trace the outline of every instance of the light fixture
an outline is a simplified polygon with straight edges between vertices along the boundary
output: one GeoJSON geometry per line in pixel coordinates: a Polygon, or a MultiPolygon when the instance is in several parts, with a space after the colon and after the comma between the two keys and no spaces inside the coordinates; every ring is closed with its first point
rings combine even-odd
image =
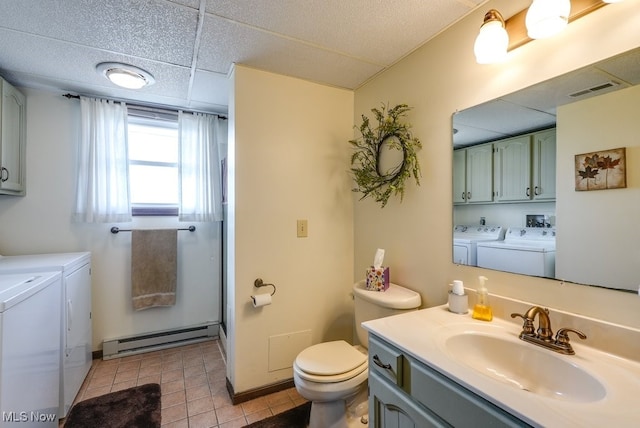
{"type": "Polygon", "coordinates": [[[491,9],[485,14],[483,23],[474,44],[474,51],[477,63],[482,64],[488,64],[500,62],[505,60],[507,55],[507,49],[509,42],[509,37],[505,27],[505,23],[503,18],[497,10],[491,9]]]}
{"type": "Polygon", "coordinates": [[[155,83],[154,77],[148,72],[140,68],[128,64],[113,62],[105,62],[97,65],[96,68],[97,72],[101,74],[113,83],[121,87],[129,89],[140,89],[145,86],[155,83]]]}
{"type": "Polygon", "coordinates": [[[530,8],[522,10],[504,21],[499,12],[492,9],[485,15],[483,24],[474,44],[474,50],[477,62],[482,64],[498,62],[506,57],[506,53],[526,44],[536,38],[550,37],[550,33],[539,31],[532,22],[541,22],[545,19],[535,19],[535,15],[539,16],[537,8],[550,4],[555,7],[563,4],[564,10],[551,15],[556,17],[561,16],[558,20],[561,24],[556,28],[564,28],[567,22],[571,22],[589,14],[610,3],[624,1],[619,0],[534,0],[530,8]],[[490,34],[494,33],[494,38],[501,41],[488,42],[484,39],[490,39],[489,35],[484,35],[485,31],[490,34]],[[508,44],[505,53],[501,47],[505,38],[508,44]],[[506,35],[499,35],[502,31],[506,31],[506,35]]]}
{"type": "Polygon", "coordinates": [[[534,0],[527,12],[525,20],[528,36],[533,39],[541,39],[550,37],[560,32],[567,26],[570,14],[571,6],[570,0],[534,0]]]}

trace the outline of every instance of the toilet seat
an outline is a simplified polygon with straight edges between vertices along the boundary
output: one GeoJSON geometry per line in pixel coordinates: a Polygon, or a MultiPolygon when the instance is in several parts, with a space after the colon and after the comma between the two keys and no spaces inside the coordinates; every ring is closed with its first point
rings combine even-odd
{"type": "Polygon", "coordinates": [[[343,340],[327,342],[314,345],[302,351],[297,357],[294,363],[294,368],[300,377],[309,381],[321,383],[328,383],[341,382],[350,379],[367,370],[368,366],[367,355],[360,352],[354,347],[343,340]]]}

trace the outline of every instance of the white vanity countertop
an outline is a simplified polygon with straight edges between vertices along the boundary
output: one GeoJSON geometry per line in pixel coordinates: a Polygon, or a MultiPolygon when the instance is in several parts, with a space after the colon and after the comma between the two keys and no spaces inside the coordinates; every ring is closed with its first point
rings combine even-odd
{"type": "MultiPolygon", "coordinates": [[[[521,328],[516,324],[497,318],[490,322],[475,320],[470,314],[462,315],[450,313],[445,305],[366,322],[362,324],[365,329],[389,342],[419,361],[440,372],[454,381],[528,423],[535,426],[554,427],[640,427],[640,363],[598,350],[584,345],[572,334],[571,341],[576,355],[563,355],[523,341],[518,338],[521,328]],[[484,374],[458,360],[447,352],[445,344],[446,339],[457,334],[475,331],[512,340],[552,354],[586,371],[598,380],[606,389],[605,397],[596,401],[586,402],[566,401],[561,398],[548,397],[527,391],[484,374]]],[[[565,326],[552,324],[553,331],[565,326]]],[[[473,355],[474,349],[468,349],[469,354],[473,355]]],[[[537,329],[538,322],[536,318],[535,323],[537,329]]]]}

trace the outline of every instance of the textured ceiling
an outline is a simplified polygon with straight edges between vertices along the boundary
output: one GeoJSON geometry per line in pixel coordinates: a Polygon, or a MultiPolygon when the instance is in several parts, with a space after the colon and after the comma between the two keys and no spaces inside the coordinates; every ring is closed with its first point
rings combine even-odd
{"type": "MultiPolygon", "coordinates": [[[[357,88],[373,76],[389,67],[481,4],[483,0],[129,0],[0,0],[0,74],[15,85],[64,91],[216,112],[226,112],[229,90],[228,73],[234,62],[273,72],[349,89],[357,88]],[[139,91],[117,89],[94,71],[96,64],[107,61],[131,63],[148,71],[156,78],[156,84],[139,91]]],[[[528,0],[514,0],[518,6],[528,4],[528,0]]]]}

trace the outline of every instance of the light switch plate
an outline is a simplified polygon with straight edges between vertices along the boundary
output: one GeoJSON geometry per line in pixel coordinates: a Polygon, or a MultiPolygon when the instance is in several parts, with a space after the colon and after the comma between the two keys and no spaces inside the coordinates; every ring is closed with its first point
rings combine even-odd
{"type": "Polygon", "coordinates": [[[300,219],[302,220],[297,220],[297,237],[307,237],[308,235],[308,229],[307,220],[305,219],[300,219]]]}

